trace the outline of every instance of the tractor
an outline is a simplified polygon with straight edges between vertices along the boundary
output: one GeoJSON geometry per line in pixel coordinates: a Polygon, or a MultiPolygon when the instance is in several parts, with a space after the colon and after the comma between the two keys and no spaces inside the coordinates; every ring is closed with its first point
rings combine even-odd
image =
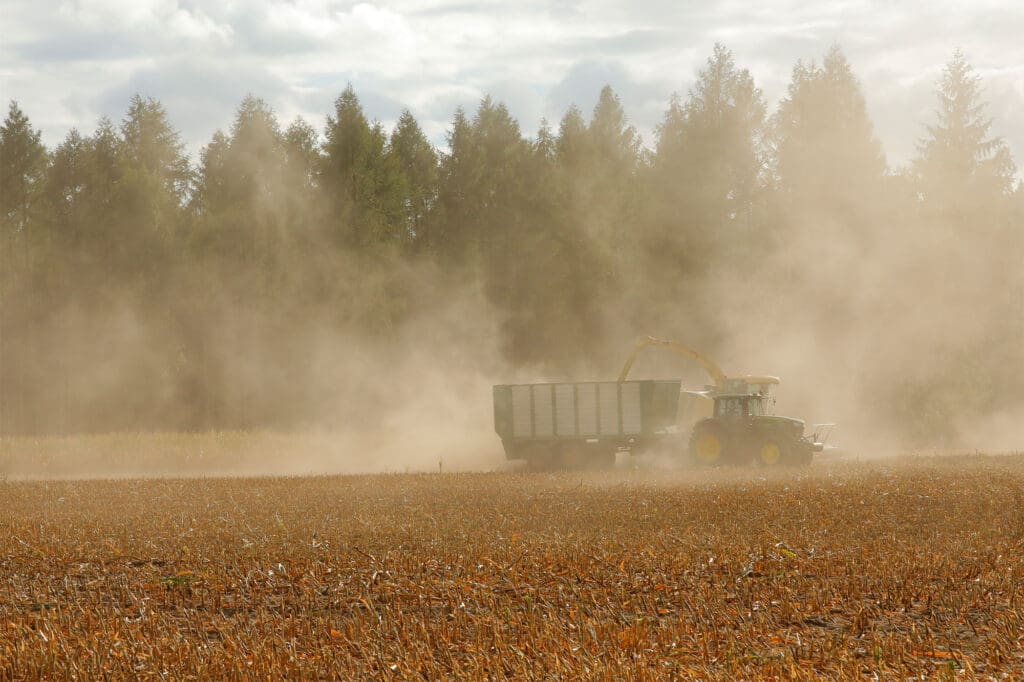
{"type": "Polygon", "coordinates": [[[619,374],[619,381],[625,381],[638,354],[647,347],[661,347],[699,363],[715,382],[701,391],[683,391],[679,419],[680,426],[692,425],[687,451],[692,462],[706,466],[756,464],[769,467],[783,465],[800,466],[810,464],[813,453],[824,450],[824,444],[817,441],[817,434],[805,436],[803,420],[774,415],[775,398],[774,389],[779,383],[778,377],[748,375],[740,377],[728,377],[714,360],[698,351],[677,342],[647,337],[638,341],[619,374]]]}
{"type": "Polygon", "coordinates": [[[812,453],[823,450],[823,444],[804,436],[804,424],[802,420],[771,415],[771,399],[760,393],[742,392],[714,394],[712,416],[700,420],[694,427],[689,440],[688,452],[694,462],[707,466],[726,464],[743,465],[753,463],[768,467],[783,465],[802,466],[811,463],[812,453]]]}

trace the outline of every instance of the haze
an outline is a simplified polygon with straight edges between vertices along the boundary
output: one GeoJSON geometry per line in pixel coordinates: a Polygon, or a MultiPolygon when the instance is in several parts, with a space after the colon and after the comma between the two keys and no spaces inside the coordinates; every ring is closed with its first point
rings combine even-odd
{"type": "MultiPolygon", "coordinates": [[[[1024,191],[1020,179],[1024,117],[1023,27],[1015,7],[826,3],[813,6],[647,5],[626,11],[614,5],[501,6],[157,3],[62,3],[55,13],[31,3],[8,3],[3,14],[3,95],[10,101],[0,132],[0,443],[19,452],[71,452],[74,442],[37,446],[33,437],[69,437],[90,452],[133,452],[134,433],[231,433],[220,440],[219,474],[237,452],[267,453],[292,436],[313,455],[277,459],[271,471],[337,470],[340,457],[354,470],[502,466],[490,403],[492,383],[613,379],[636,338],[650,334],[687,343],[716,358],[727,373],[780,375],[779,412],[810,422],[839,422],[836,438],[846,451],[866,457],[905,452],[1014,451],[1024,446],[1024,191]]],[[[653,353],[638,361],[633,376],[682,378],[689,389],[708,381],[697,368],[653,353]]],[[[160,452],[203,451],[195,439],[170,436],[160,452]]]]}

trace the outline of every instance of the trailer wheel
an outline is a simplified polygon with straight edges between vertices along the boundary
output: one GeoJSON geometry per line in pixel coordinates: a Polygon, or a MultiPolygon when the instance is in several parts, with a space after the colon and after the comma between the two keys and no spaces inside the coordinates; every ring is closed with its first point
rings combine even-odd
{"type": "Polygon", "coordinates": [[[525,455],[526,464],[528,469],[534,471],[550,471],[559,467],[559,453],[549,446],[541,445],[537,444],[528,449],[525,455]]]}
{"type": "Polygon", "coordinates": [[[614,466],[616,457],[615,450],[579,442],[566,442],[558,450],[555,460],[555,468],[571,471],[608,469],[614,466]]]}
{"type": "Polygon", "coordinates": [[[558,469],[571,470],[582,469],[586,461],[586,454],[582,444],[574,442],[565,442],[558,450],[555,459],[555,464],[558,469]]]}
{"type": "Polygon", "coordinates": [[[586,457],[582,468],[590,470],[606,470],[614,468],[616,461],[616,449],[595,448],[591,451],[586,453],[586,457]]]}

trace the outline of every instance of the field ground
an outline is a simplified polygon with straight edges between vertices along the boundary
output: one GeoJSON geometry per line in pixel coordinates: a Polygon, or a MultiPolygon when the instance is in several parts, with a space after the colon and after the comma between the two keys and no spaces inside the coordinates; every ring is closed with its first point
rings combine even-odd
{"type": "Polygon", "coordinates": [[[624,679],[679,678],[1020,678],[1024,664],[1024,456],[917,458],[859,463],[819,463],[804,471],[725,470],[669,472],[422,474],[352,476],[0,482],[0,678],[349,678],[542,677],[624,679]]]}
{"type": "Polygon", "coordinates": [[[330,473],[386,473],[437,469],[439,458],[445,470],[488,470],[505,465],[500,440],[489,430],[473,434],[463,443],[456,443],[452,437],[433,442],[421,432],[420,439],[382,436],[378,430],[363,433],[232,431],[200,433],[120,433],[37,438],[25,437],[0,439],[0,476],[10,480],[72,478],[141,478],[164,477],[308,475],[330,473]]]}

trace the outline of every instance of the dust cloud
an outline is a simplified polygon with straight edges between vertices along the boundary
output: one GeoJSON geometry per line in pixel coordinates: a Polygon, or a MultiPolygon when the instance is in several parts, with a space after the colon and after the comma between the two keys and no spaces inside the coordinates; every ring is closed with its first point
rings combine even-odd
{"type": "MultiPolygon", "coordinates": [[[[176,228],[188,237],[167,248],[169,228],[146,242],[90,245],[59,216],[54,230],[30,245],[24,228],[5,234],[0,403],[0,448],[7,476],[249,475],[494,469],[508,466],[492,425],[491,385],[498,383],[614,379],[637,338],[648,335],[680,341],[713,356],[727,373],[779,375],[778,412],[814,423],[835,422],[834,443],[863,459],[909,452],[1012,451],[1024,447],[1024,231],[1021,189],[989,191],[977,184],[960,204],[943,205],[941,194],[918,185],[928,169],[888,169],[842,55],[830,51],[824,71],[794,72],[807,81],[847,78],[852,124],[826,128],[796,162],[785,155],[808,141],[782,116],[802,94],[795,84],[773,117],[753,107],[746,154],[707,180],[687,128],[705,114],[695,102],[678,111],[683,152],[670,160],[671,109],[654,150],[643,150],[611,89],[603,90],[590,122],[569,111],[554,142],[525,138],[504,108],[487,98],[471,121],[457,118],[427,219],[406,216],[401,241],[366,244],[334,229],[338,211],[378,228],[383,217],[364,215],[310,184],[311,172],[281,171],[266,155],[223,152],[239,177],[269,178],[258,201],[214,202],[214,152],[256,142],[249,125],[271,140],[281,135],[268,109],[247,99],[229,137],[215,138],[203,155],[203,187],[175,200],[187,209],[176,228]],[[501,172],[461,167],[464,145],[494,146],[497,139],[520,164],[513,183],[501,172]],[[737,168],[748,168],[743,193],[712,184],[735,180],[737,168]]],[[[685,388],[700,389],[709,381],[699,368],[651,348],[637,362],[632,377],[683,378],[685,388]]],[[[749,104],[756,94],[716,46],[715,57],[749,104]]],[[[832,122],[834,102],[810,99],[800,115],[832,122]]]]}

